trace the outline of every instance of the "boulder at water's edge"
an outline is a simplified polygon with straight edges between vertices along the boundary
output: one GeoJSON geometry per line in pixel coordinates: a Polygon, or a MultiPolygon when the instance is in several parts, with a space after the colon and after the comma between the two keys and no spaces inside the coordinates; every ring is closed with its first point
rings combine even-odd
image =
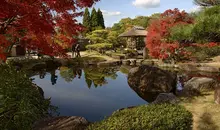
{"type": "Polygon", "coordinates": [[[128,83],[131,88],[141,97],[146,100],[146,101],[151,102],[155,100],[159,93],[166,93],[175,92],[176,90],[176,74],[163,70],[159,68],[145,65],[141,65],[143,66],[133,68],[129,71],[128,78],[128,83]]]}

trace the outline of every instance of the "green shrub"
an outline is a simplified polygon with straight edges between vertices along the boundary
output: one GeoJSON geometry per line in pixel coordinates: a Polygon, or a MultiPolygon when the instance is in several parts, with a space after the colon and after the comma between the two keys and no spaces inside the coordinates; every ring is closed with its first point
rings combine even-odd
{"type": "Polygon", "coordinates": [[[127,48],[123,51],[123,54],[125,54],[126,58],[136,58],[138,56],[138,52],[136,50],[127,48]]]}
{"type": "Polygon", "coordinates": [[[33,86],[33,85],[30,79],[26,76],[24,72],[19,72],[14,69],[14,68],[7,65],[0,65],[0,119],[0,128],[2,129],[15,130],[26,130],[31,129],[33,123],[38,120],[44,117],[48,114],[48,110],[50,105],[50,100],[47,100],[43,98],[39,91],[39,88],[33,86]]]}
{"type": "Polygon", "coordinates": [[[112,49],[112,44],[108,43],[100,43],[98,44],[94,44],[88,45],[87,44],[86,49],[90,50],[94,50],[100,52],[100,53],[104,53],[104,51],[112,49]]]}
{"type": "Polygon", "coordinates": [[[189,46],[191,47],[187,47],[186,50],[192,53],[191,56],[192,57],[196,60],[199,61],[205,61],[206,59],[220,55],[220,46],[210,47],[201,47],[189,46]]]}
{"type": "Polygon", "coordinates": [[[155,105],[141,106],[136,108],[128,109],[123,109],[125,110],[115,112],[113,115],[106,119],[100,122],[95,123],[89,126],[88,129],[91,130],[191,130],[192,128],[192,114],[183,107],[184,106],[169,104],[162,104],[160,105],[155,105]]]}

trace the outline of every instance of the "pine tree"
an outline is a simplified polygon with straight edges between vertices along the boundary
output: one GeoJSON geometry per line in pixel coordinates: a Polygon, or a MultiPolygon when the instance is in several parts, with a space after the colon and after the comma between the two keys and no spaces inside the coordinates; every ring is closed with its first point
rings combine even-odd
{"type": "Polygon", "coordinates": [[[103,29],[105,29],[105,25],[103,15],[101,10],[99,8],[97,13],[98,17],[98,26],[99,26],[103,29]]]}
{"type": "Polygon", "coordinates": [[[87,28],[86,31],[87,32],[89,32],[91,29],[90,21],[91,17],[90,19],[90,13],[88,8],[86,8],[83,16],[83,26],[87,28]]]}
{"type": "Polygon", "coordinates": [[[99,26],[98,21],[98,15],[95,9],[95,8],[92,9],[91,18],[91,30],[93,31],[94,30],[99,26]]]}
{"type": "Polygon", "coordinates": [[[200,6],[211,6],[220,5],[220,0],[194,0],[194,3],[200,6]]]}

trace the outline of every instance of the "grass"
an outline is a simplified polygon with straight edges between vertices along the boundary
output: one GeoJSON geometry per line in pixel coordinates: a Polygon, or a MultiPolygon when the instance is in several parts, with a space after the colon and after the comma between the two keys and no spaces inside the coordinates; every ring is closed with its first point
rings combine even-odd
{"type": "Polygon", "coordinates": [[[180,104],[182,105],[193,114],[193,121],[194,119],[193,126],[193,130],[219,130],[220,128],[220,106],[214,102],[214,92],[207,92],[202,94],[204,95],[202,96],[196,97],[190,100],[186,99],[183,99],[183,102],[180,104]]]}

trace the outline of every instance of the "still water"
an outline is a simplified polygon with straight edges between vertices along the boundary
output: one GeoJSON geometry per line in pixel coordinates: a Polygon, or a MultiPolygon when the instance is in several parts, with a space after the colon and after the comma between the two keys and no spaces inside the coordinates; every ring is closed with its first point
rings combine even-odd
{"type": "Polygon", "coordinates": [[[51,101],[52,105],[57,106],[60,116],[80,116],[84,117],[90,121],[99,121],[105,117],[110,115],[115,111],[119,109],[131,106],[135,106],[143,104],[147,104],[147,102],[138,96],[129,86],[127,82],[127,75],[121,72],[120,72],[118,68],[85,68],[69,67],[71,68],[64,67],[60,67],[59,69],[46,72],[41,72],[31,78],[36,79],[33,81],[43,89],[45,98],[51,97],[51,101]]]}
{"type": "MultiPolygon", "coordinates": [[[[34,72],[32,78],[34,78],[34,82],[43,89],[45,98],[51,98],[51,105],[58,107],[58,112],[60,116],[81,116],[87,119],[92,122],[101,120],[105,117],[111,115],[115,111],[119,109],[138,105],[147,104],[149,100],[155,95],[148,94],[146,95],[142,95],[142,99],[132,88],[130,88],[127,82],[127,71],[132,68],[126,68],[113,67],[103,68],[89,67],[85,68],[75,67],[61,67],[58,69],[44,70],[42,71],[34,72]]],[[[179,72],[176,74],[185,75],[186,81],[194,77],[210,77],[220,81],[220,73],[186,72],[179,72]]],[[[172,69],[168,71],[173,71],[172,69]]]]}

